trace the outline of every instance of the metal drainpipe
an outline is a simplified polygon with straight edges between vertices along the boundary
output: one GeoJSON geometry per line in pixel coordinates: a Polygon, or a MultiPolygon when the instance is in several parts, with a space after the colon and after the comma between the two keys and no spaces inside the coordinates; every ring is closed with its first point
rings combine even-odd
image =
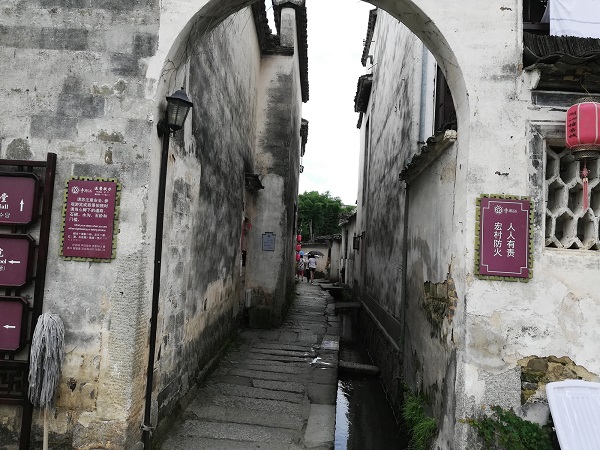
{"type": "Polygon", "coordinates": [[[144,445],[144,449],[150,449],[152,434],[151,414],[153,383],[153,377],[155,358],[157,328],[159,305],[160,281],[163,235],[164,213],[167,167],[167,162],[170,139],[170,130],[166,121],[160,120],[157,126],[158,133],[162,138],[162,146],[159,181],[155,242],[155,251],[152,298],[150,322],[150,328],[148,362],[146,380],[145,404],[142,440],[144,445]]]}

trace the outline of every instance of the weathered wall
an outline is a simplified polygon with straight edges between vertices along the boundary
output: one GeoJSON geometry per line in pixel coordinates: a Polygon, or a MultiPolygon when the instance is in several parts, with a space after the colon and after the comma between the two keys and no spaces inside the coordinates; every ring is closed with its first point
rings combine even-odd
{"type": "Polygon", "coordinates": [[[365,231],[365,262],[363,286],[364,293],[375,299],[392,315],[399,317],[401,305],[397,300],[401,297],[403,255],[404,187],[398,176],[405,162],[418,147],[417,142],[418,117],[415,113],[419,108],[418,97],[421,81],[420,72],[417,68],[421,55],[421,45],[407,28],[398,25],[396,20],[382,11],[378,20],[373,39],[376,43],[372,51],[374,58],[373,83],[376,87],[371,93],[370,112],[363,121],[363,133],[367,133],[365,121],[369,120],[369,155],[365,174],[366,185],[366,201],[358,215],[361,231],[365,231]]]}
{"type": "MultiPolygon", "coordinates": [[[[160,145],[155,126],[165,106],[164,97],[184,85],[195,105],[185,128],[172,138],[169,156],[159,331],[153,402],[153,420],[167,413],[188,389],[235,325],[240,305],[240,235],[244,212],[244,172],[258,172],[252,151],[257,139],[260,61],[253,22],[247,10],[231,16],[250,2],[201,2],[175,1],[157,2],[101,2],[47,0],[34,4],[12,1],[2,3],[0,18],[1,97],[6,117],[0,129],[0,149],[3,158],[44,159],[48,150],[58,154],[45,308],[61,315],[67,329],[67,354],[57,400],[57,411],[50,425],[52,440],[59,446],[129,448],[139,439],[143,416],[156,211],[160,145]],[[117,258],[107,264],[64,261],[58,257],[63,187],[69,176],[114,177],[122,183],[117,258]],[[208,32],[229,17],[216,32],[207,37],[208,32]]],[[[283,102],[291,113],[278,123],[287,127],[289,140],[275,143],[285,150],[274,155],[281,176],[287,163],[294,165],[280,189],[278,207],[285,208],[281,236],[289,235],[282,281],[293,277],[293,251],[291,237],[297,182],[301,94],[298,80],[292,80],[288,97],[272,99],[283,102]]],[[[11,435],[20,428],[18,407],[0,407],[0,433],[11,435]]],[[[297,78],[298,58],[288,70],[297,78]]]]}
{"type": "MultiPolygon", "coordinates": [[[[453,320],[457,297],[453,276],[453,261],[452,244],[454,233],[454,190],[457,150],[456,143],[439,158],[416,180],[408,186],[407,230],[406,285],[404,318],[403,377],[412,390],[424,392],[433,414],[444,433],[453,434],[454,425],[456,353],[454,334],[455,324],[453,320]]],[[[453,447],[448,441],[446,446],[453,447]]]]}
{"type": "MultiPolygon", "coordinates": [[[[441,191],[450,198],[449,204],[451,210],[453,193],[452,184],[439,185],[439,169],[433,166],[428,170],[426,183],[408,187],[397,177],[407,162],[421,146],[419,142],[420,130],[432,131],[432,116],[421,117],[421,109],[430,108],[434,97],[422,98],[422,82],[428,82],[425,89],[430,91],[435,79],[422,79],[423,44],[406,28],[385,12],[379,11],[369,54],[373,55],[373,86],[368,109],[362,121],[361,163],[357,220],[358,234],[363,234],[354,267],[355,290],[364,302],[365,311],[361,315],[362,328],[370,343],[371,350],[385,374],[383,378],[397,408],[402,396],[401,378],[417,389],[429,389],[433,385],[441,385],[443,376],[423,367],[425,359],[433,367],[440,361],[430,354],[431,346],[421,339],[421,334],[432,328],[421,312],[422,294],[425,281],[436,281],[445,279],[451,261],[450,256],[439,248],[442,238],[439,234],[439,225],[452,221],[452,214],[440,214],[438,203],[430,200],[438,197],[441,191]],[[433,261],[436,267],[427,269],[433,261]],[[445,265],[443,273],[437,268],[445,265]]],[[[446,178],[452,183],[454,174],[450,168],[446,168],[446,178]]],[[[433,65],[434,61],[430,58],[424,65],[433,65]]]]}
{"type": "MultiPolygon", "coordinates": [[[[295,206],[297,202],[300,153],[301,147],[301,89],[299,75],[298,51],[294,51],[293,56],[275,55],[264,58],[261,72],[260,107],[258,113],[258,123],[255,158],[255,169],[265,187],[257,193],[254,199],[256,214],[253,221],[253,229],[248,242],[247,289],[252,289],[252,306],[250,312],[250,325],[258,327],[265,327],[280,323],[294,292],[296,229],[295,206]],[[275,251],[262,251],[262,235],[267,232],[276,233],[275,251]]],[[[283,8],[280,33],[282,46],[298,50],[296,14],[294,8],[283,8]]]]}
{"type": "Polygon", "coordinates": [[[209,361],[236,327],[241,298],[239,277],[241,262],[240,248],[242,224],[244,217],[244,172],[253,173],[253,149],[256,136],[256,115],[261,57],[251,10],[247,8],[221,24],[190,49],[193,55],[188,66],[179,68],[194,106],[191,115],[191,130],[176,135],[168,167],[167,209],[165,214],[164,265],[161,288],[164,294],[161,298],[162,327],[158,335],[160,383],[157,388],[159,420],[169,414],[173,407],[197,380],[209,361]]]}
{"type": "Polygon", "coordinates": [[[340,266],[340,262],[342,254],[342,244],[339,238],[332,241],[331,246],[331,252],[329,274],[329,278],[334,282],[340,282],[340,276],[339,272],[341,267],[340,266]]]}
{"type": "MultiPolygon", "coordinates": [[[[457,420],[477,412],[482,405],[498,404],[505,407],[521,407],[523,361],[554,361],[566,355],[580,370],[561,369],[563,376],[598,375],[600,367],[588,343],[597,340],[598,295],[590,285],[600,264],[599,252],[544,248],[546,189],[544,182],[546,147],[564,142],[564,119],[570,96],[532,94],[537,76],[522,71],[520,3],[488,3],[485,8],[452,10],[441,4],[434,10],[423,0],[421,13],[407,2],[376,2],[401,19],[427,43],[446,74],[453,94],[458,117],[458,140],[409,184],[408,193],[394,209],[385,203],[386,195],[374,186],[396,177],[415,150],[414,122],[420,116],[410,92],[401,99],[406,104],[385,103],[386,96],[397,97],[399,84],[410,80],[420,68],[418,53],[404,61],[402,69],[392,63],[410,54],[410,39],[397,32],[380,30],[374,40],[378,48],[395,47],[399,51],[387,53],[388,65],[375,56],[374,81],[368,114],[363,118],[362,150],[368,147],[361,161],[358,220],[359,230],[367,230],[360,255],[358,285],[375,324],[396,313],[404,327],[404,375],[412,388],[426,392],[441,431],[435,444],[441,448],[470,448],[468,428],[457,420]],[[485,193],[530,196],[535,204],[534,231],[534,277],[527,283],[480,280],[474,277],[476,197],[485,193]],[[393,259],[402,245],[401,230],[407,224],[404,298],[400,285],[383,288],[371,286],[379,273],[388,273],[383,279],[389,284],[393,259]],[[424,28],[419,20],[423,12],[444,32],[424,28]],[[387,230],[389,250],[380,252],[384,239],[378,242],[374,232],[383,236],[387,230]],[[397,220],[396,228],[386,225],[387,216],[397,220]],[[448,52],[452,53],[458,64],[449,64],[448,52]],[[377,70],[389,72],[388,77],[378,76],[377,70]],[[398,110],[406,116],[399,120],[394,117],[398,110]]],[[[385,189],[402,195],[402,186],[394,187],[390,180],[385,189]]],[[[536,398],[543,398],[543,384],[539,384],[536,398]]],[[[382,333],[374,334],[373,341],[378,347],[382,333]]],[[[385,366],[391,358],[383,358],[385,366]]]]}
{"type": "MultiPolygon", "coordinates": [[[[110,440],[117,445],[127,445],[132,429],[137,435],[143,398],[150,259],[146,243],[150,238],[146,211],[153,149],[157,142],[151,118],[152,102],[144,97],[147,58],[157,49],[159,11],[157,1],[94,2],[51,0],[24,2],[12,1],[2,2],[0,14],[0,95],[4,114],[0,128],[0,145],[2,158],[45,160],[47,152],[57,152],[58,161],[46,287],[45,310],[57,313],[63,318],[67,330],[66,357],[58,393],[56,414],[50,424],[50,432],[69,436],[63,445],[81,446],[83,442],[101,445],[110,440]],[[60,218],[65,181],[71,176],[116,177],[123,185],[118,241],[117,259],[108,264],[63,261],[59,256],[60,218]]],[[[13,416],[15,408],[1,407],[0,415],[13,416]]],[[[21,426],[11,419],[6,425],[13,430],[21,426]]]]}

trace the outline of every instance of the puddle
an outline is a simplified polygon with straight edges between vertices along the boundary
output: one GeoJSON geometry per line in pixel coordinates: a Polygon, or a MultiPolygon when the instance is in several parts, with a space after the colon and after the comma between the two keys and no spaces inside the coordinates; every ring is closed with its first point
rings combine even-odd
{"type": "MultiPolygon", "coordinates": [[[[335,450],[361,450],[396,449],[401,450],[408,449],[408,438],[401,429],[395,418],[380,381],[378,377],[349,376],[342,373],[338,382],[336,413],[335,450]]],[[[361,343],[358,329],[354,324],[349,314],[343,314],[341,326],[340,359],[357,363],[374,364],[365,348],[361,343]]]]}

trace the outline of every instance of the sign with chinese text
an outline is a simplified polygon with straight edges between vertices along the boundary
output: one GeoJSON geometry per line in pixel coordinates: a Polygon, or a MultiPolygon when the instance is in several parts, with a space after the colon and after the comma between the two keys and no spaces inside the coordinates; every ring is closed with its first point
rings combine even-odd
{"type": "Polygon", "coordinates": [[[63,208],[64,224],[61,239],[61,255],[65,257],[88,261],[101,260],[108,260],[115,257],[116,249],[115,223],[118,217],[117,208],[120,192],[120,184],[115,180],[73,178],[67,182],[65,201],[63,208]]]}
{"type": "Polygon", "coordinates": [[[262,234],[262,251],[274,251],[275,249],[275,244],[276,234],[271,232],[267,232],[262,234]]]}
{"type": "Polygon", "coordinates": [[[533,210],[530,200],[511,197],[482,196],[478,201],[478,214],[477,235],[478,242],[475,272],[480,278],[501,277],[528,280],[532,275],[532,262],[531,245],[533,210]]]}
{"type": "Polygon", "coordinates": [[[26,225],[32,222],[36,219],[38,204],[38,178],[32,173],[13,172],[9,173],[0,173],[0,224],[13,224],[26,225]]]}
{"type": "Polygon", "coordinates": [[[21,287],[25,285],[30,281],[32,273],[32,266],[34,246],[35,241],[30,235],[2,234],[0,237],[0,286],[7,287],[21,287]]]}
{"type": "Polygon", "coordinates": [[[25,299],[18,297],[0,297],[0,352],[15,352],[24,347],[28,313],[28,305],[25,299]]]}

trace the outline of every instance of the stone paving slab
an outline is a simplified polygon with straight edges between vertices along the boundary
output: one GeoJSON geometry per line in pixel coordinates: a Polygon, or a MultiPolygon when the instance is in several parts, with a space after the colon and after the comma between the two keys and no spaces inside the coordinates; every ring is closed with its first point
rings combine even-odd
{"type": "MultiPolygon", "coordinates": [[[[243,369],[239,368],[235,368],[230,370],[231,375],[236,376],[249,378],[253,380],[263,380],[280,381],[288,383],[302,380],[306,379],[300,374],[292,374],[276,372],[270,372],[261,370],[243,369]]],[[[254,366],[258,369],[262,369],[262,366],[254,366]]]]}
{"type": "Polygon", "coordinates": [[[304,393],[306,390],[306,386],[301,383],[284,381],[286,382],[279,381],[257,380],[252,380],[253,386],[259,388],[282,391],[287,392],[304,393]]]}
{"type": "Polygon", "coordinates": [[[243,386],[234,384],[220,383],[213,385],[221,394],[234,396],[254,398],[257,399],[263,399],[278,400],[293,403],[301,403],[303,399],[303,396],[297,393],[267,389],[243,386]]]}
{"type": "Polygon", "coordinates": [[[162,448],[172,450],[294,450],[298,447],[292,445],[284,444],[261,443],[244,441],[235,441],[224,439],[210,439],[194,437],[182,437],[178,436],[170,438],[163,444],[162,448]]]}
{"type": "Polygon", "coordinates": [[[271,411],[284,414],[301,415],[303,410],[302,405],[300,404],[274,400],[270,399],[258,399],[254,398],[225,395],[220,394],[212,397],[212,403],[216,405],[223,406],[245,409],[254,409],[262,411],[271,411]]]}
{"type": "Polygon", "coordinates": [[[311,448],[326,445],[330,442],[331,438],[330,436],[335,433],[335,405],[312,405],[304,438],[304,442],[307,448],[311,448]]]}
{"type": "Polygon", "coordinates": [[[201,388],[180,417],[177,425],[158,438],[163,443],[156,449],[169,450],[249,450],[253,449],[268,450],[332,450],[334,443],[338,353],[337,348],[339,321],[334,315],[333,298],[316,285],[299,283],[296,299],[282,325],[274,330],[245,330],[240,333],[236,347],[221,359],[219,366],[201,388]]]}
{"type": "Polygon", "coordinates": [[[266,342],[257,342],[253,344],[253,349],[274,349],[294,351],[311,351],[313,346],[305,345],[287,344],[276,342],[278,343],[266,342]]]}
{"type": "Polygon", "coordinates": [[[312,349],[305,351],[298,351],[284,350],[269,348],[259,348],[253,347],[251,351],[253,353],[259,353],[267,355],[282,356],[287,356],[303,358],[311,356],[315,353],[312,349]]]}
{"type": "Polygon", "coordinates": [[[268,360],[249,360],[247,361],[238,361],[234,362],[228,361],[226,367],[233,367],[241,369],[255,370],[285,374],[304,374],[310,371],[310,367],[305,364],[298,365],[294,364],[276,364],[280,362],[275,361],[268,365],[268,360]]]}
{"type": "Polygon", "coordinates": [[[302,415],[286,414],[282,414],[269,411],[263,411],[214,405],[201,405],[197,403],[193,403],[188,410],[194,414],[196,418],[214,421],[268,426],[280,428],[286,428],[294,430],[302,430],[304,423],[304,419],[302,415]]]}
{"type": "Polygon", "coordinates": [[[216,439],[222,439],[255,442],[278,443],[285,443],[289,444],[298,439],[298,432],[293,430],[255,425],[241,424],[237,424],[233,426],[229,423],[195,420],[188,420],[184,422],[179,430],[179,434],[183,436],[195,436],[216,439]]]}

